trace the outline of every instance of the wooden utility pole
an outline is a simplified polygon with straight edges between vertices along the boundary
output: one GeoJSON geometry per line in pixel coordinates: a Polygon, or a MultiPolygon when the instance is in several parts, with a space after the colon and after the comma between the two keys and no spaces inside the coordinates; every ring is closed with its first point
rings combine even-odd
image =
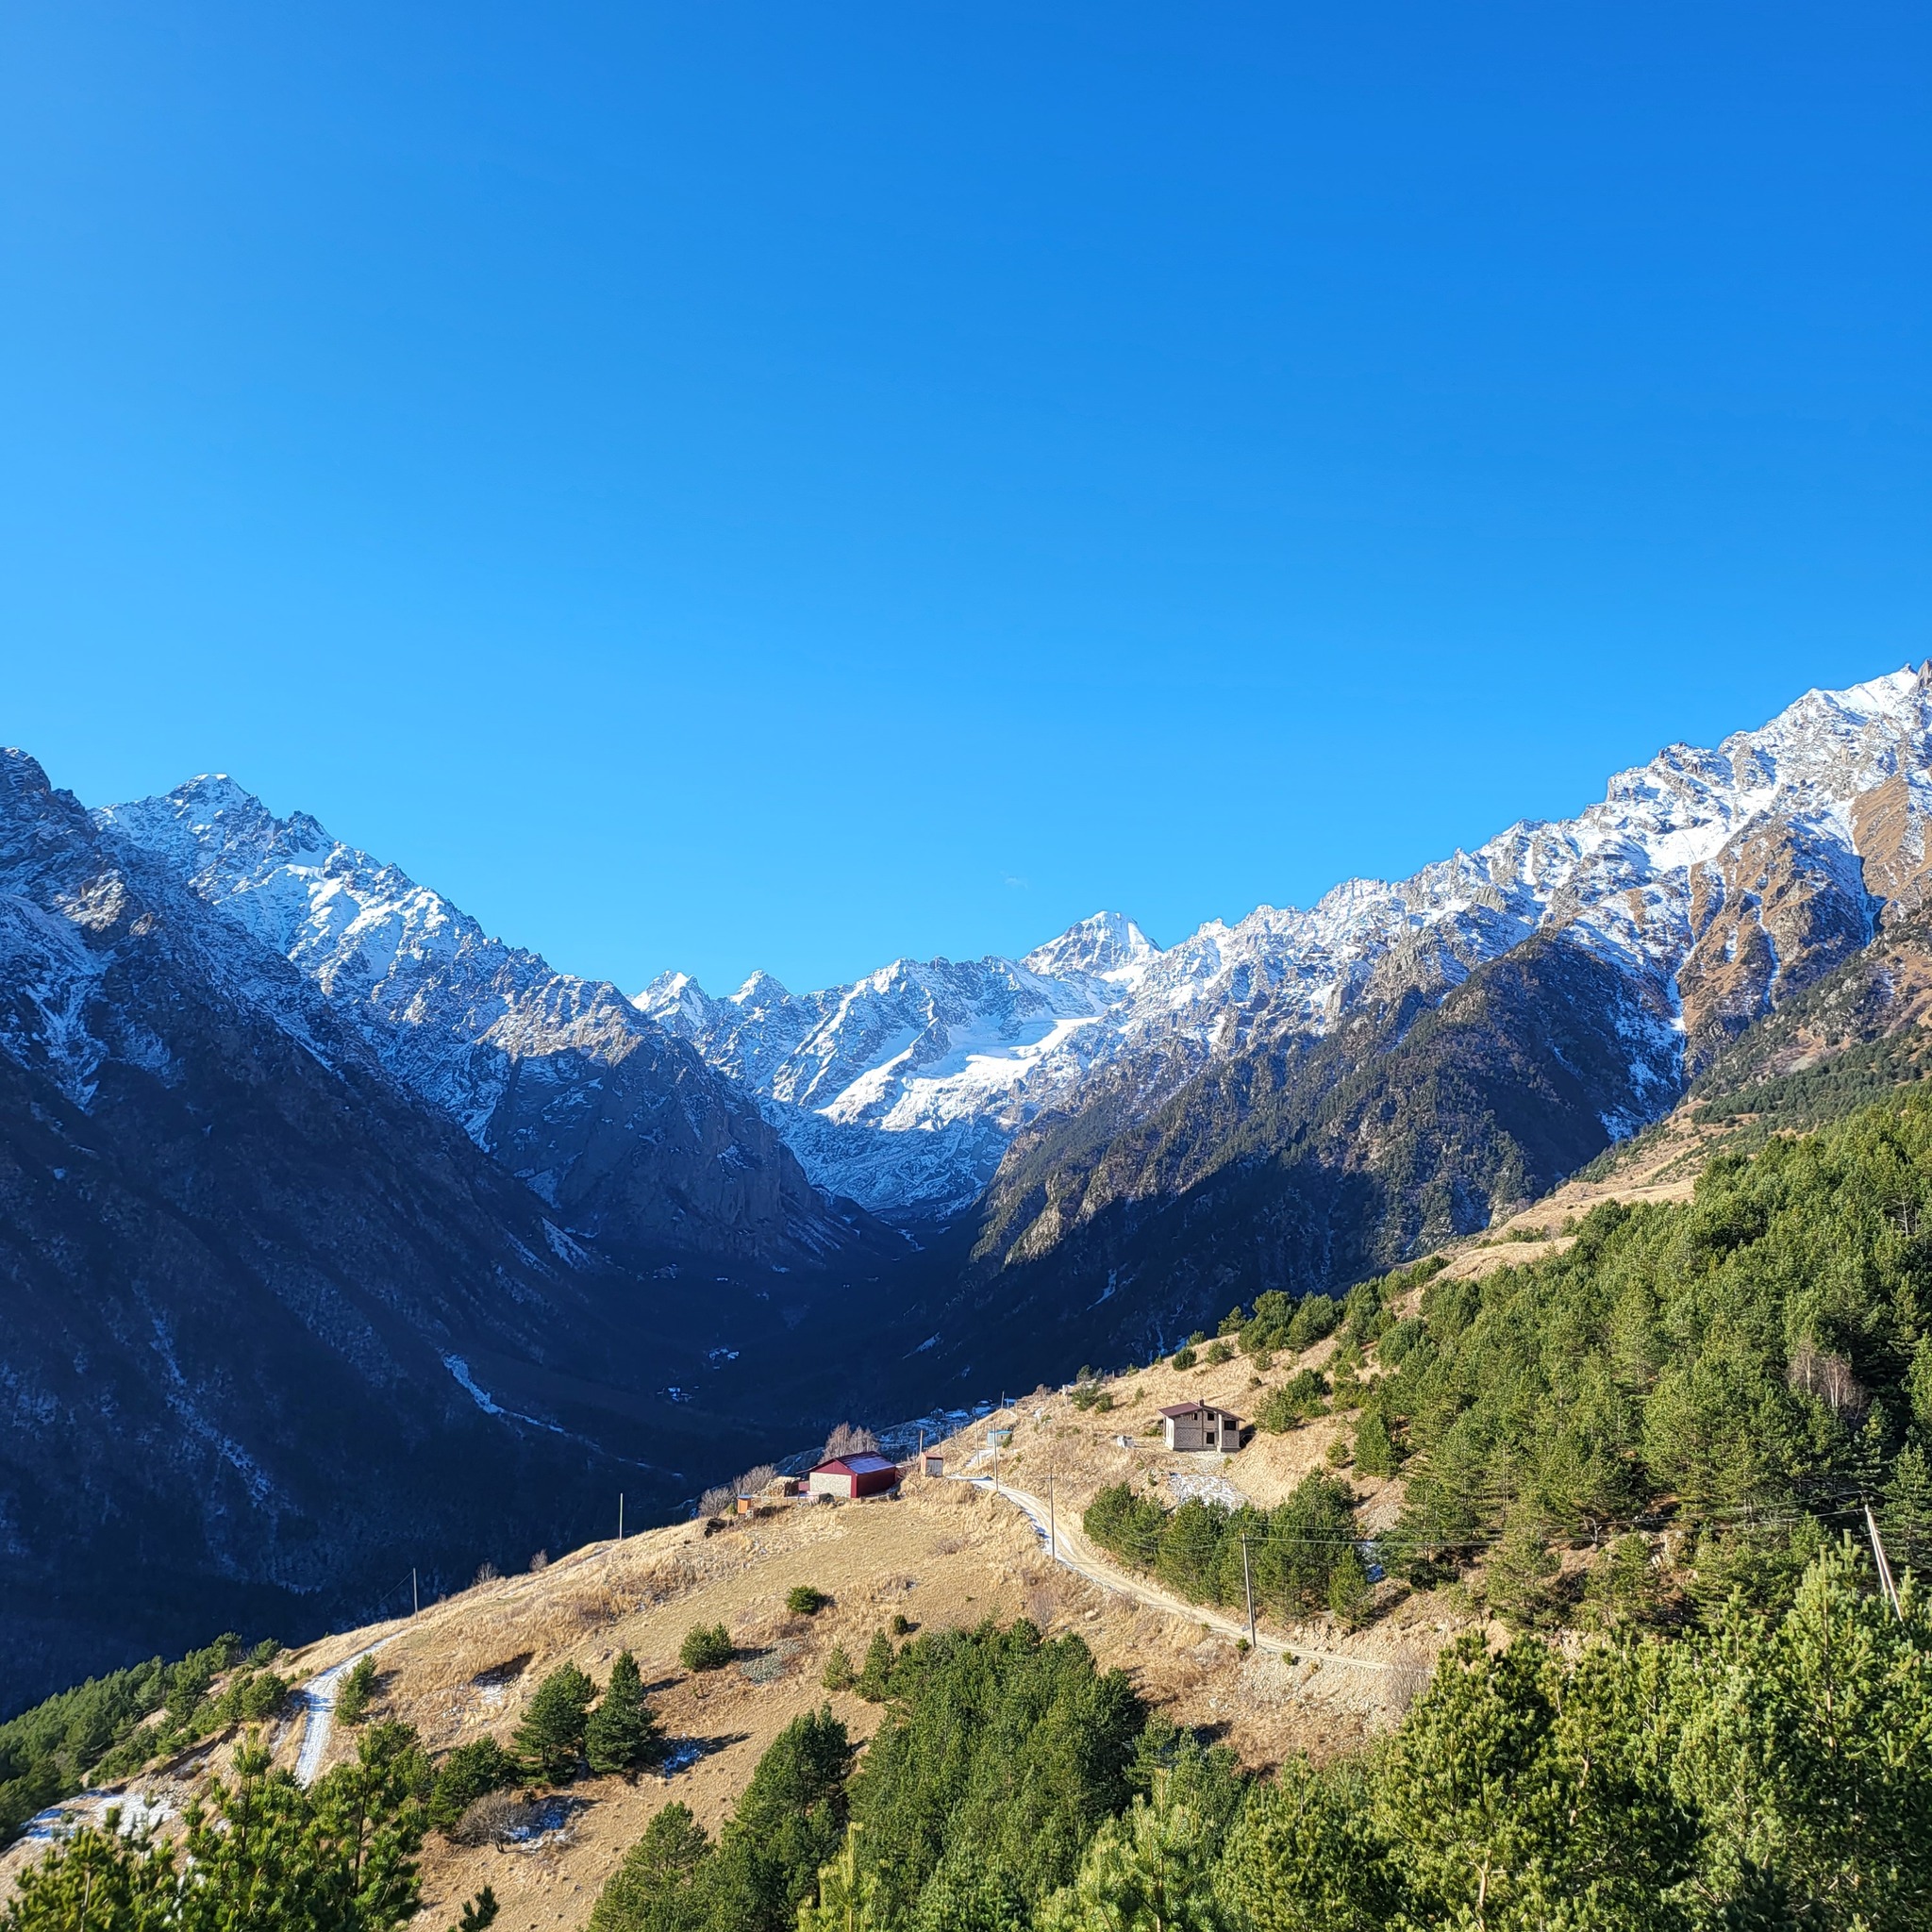
{"type": "Polygon", "coordinates": [[[412,1618],[420,1613],[420,1594],[418,1581],[418,1571],[412,1566],[412,1618]]]}
{"type": "Polygon", "coordinates": [[[1055,1494],[1055,1478],[1050,1471],[1048,1475],[1049,1502],[1049,1547],[1050,1558],[1057,1560],[1057,1523],[1055,1494]]]}
{"type": "Polygon", "coordinates": [[[1882,1591],[1898,1620],[1903,1621],[1902,1607],[1873,1510],[1868,1499],[1864,1506],[1864,1512],[1882,1591]]]}
{"type": "Polygon", "coordinates": [[[617,1540],[623,1541],[625,1533],[624,1524],[625,1520],[625,1493],[620,1491],[619,1502],[617,1540]]]}
{"type": "Polygon", "coordinates": [[[1242,1548],[1244,1591],[1246,1602],[1249,1644],[1252,1652],[1257,1646],[1256,1620],[1251,1574],[1250,1538],[1244,1534],[1241,1540],[1242,1548]]]}

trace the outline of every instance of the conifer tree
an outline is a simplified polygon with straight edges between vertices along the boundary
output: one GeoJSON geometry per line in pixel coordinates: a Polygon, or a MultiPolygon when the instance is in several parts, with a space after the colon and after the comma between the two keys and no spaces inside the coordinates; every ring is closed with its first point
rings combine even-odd
{"type": "Polygon", "coordinates": [[[359,1725],[366,1721],[378,1683],[377,1668],[373,1654],[364,1654],[343,1676],[337,1699],[336,1713],[340,1722],[352,1726],[359,1725]]]}
{"type": "Polygon", "coordinates": [[[1164,1776],[1150,1798],[1136,1798],[1126,1815],[1105,1823],[1089,1847],[1074,1883],[1045,1900],[1037,1918],[1041,1932],[1224,1932],[1233,1922],[1216,1895],[1214,1881],[1219,1847],[1205,1821],[1190,1807],[1176,1799],[1164,1776]]]}
{"type": "Polygon", "coordinates": [[[1932,1587],[1932,1472],[1921,1442],[1915,1437],[1899,1451],[1880,1517],[1892,1568],[1901,1578],[1907,1572],[1915,1573],[1924,1588],[1932,1587]]]}
{"type": "Polygon", "coordinates": [[[633,1654],[627,1648],[617,1655],[604,1695],[589,1717],[585,1731],[585,1754],[591,1770],[598,1774],[634,1773],[661,1757],[664,1743],[658,1721],[645,1700],[641,1680],[633,1654]]]}
{"type": "Polygon", "coordinates": [[[855,1828],[848,1824],[845,1842],[838,1857],[824,1865],[819,1874],[817,1897],[800,1907],[798,1932],[890,1932],[886,1904],[877,1875],[858,1860],[855,1828]]]}
{"type": "Polygon", "coordinates": [[[590,1919],[590,1932],[696,1932],[705,1916],[700,1886],[714,1847],[688,1807],[675,1800],[660,1808],[604,1889],[590,1919]]]}
{"type": "Polygon", "coordinates": [[[597,1692],[593,1681],[575,1664],[567,1663],[549,1674],[539,1687],[514,1736],[519,1753],[530,1774],[558,1784],[574,1776],[583,1757],[590,1707],[597,1692]]]}
{"type": "Polygon", "coordinates": [[[885,1700],[891,1673],[896,1660],[896,1653],[890,1639],[882,1629],[874,1632],[868,1648],[865,1659],[854,1687],[859,1696],[875,1703],[885,1700]]]}

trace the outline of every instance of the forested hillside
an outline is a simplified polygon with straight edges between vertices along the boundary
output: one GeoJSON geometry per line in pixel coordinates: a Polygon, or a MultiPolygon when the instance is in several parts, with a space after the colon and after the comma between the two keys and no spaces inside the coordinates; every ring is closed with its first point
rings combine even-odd
{"type": "Polygon", "coordinates": [[[973,1268],[943,1321],[948,1335],[1017,1323],[1045,1357],[1143,1353],[1213,1322],[1229,1303],[1275,1290],[1300,1295],[1351,1283],[1515,1210],[1592,1158],[1608,1143],[1607,1119],[1633,1126],[1668,1103],[1676,1089],[1668,1034],[1627,980],[1568,941],[1537,940],[1479,970],[1452,991],[1391,983],[1387,999],[1320,1040],[1271,1029],[1256,1015],[1252,1046],[1210,1060],[1143,1118],[1135,1093],[1104,1090],[1081,1111],[1045,1122],[1014,1144],[989,1195],[973,1268]]]}
{"type": "MultiPolygon", "coordinates": [[[[1720,1154],[1688,1203],[1599,1206],[1578,1224],[1567,1250],[1468,1279],[1431,1262],[1357,1285],[1342,1306],[1341,1341],[1324,1372],[1303,1371],[1262,1404],[1263,1425],[1328,1411],[1354,1418],[1346,1467],[1403,1482],[1401,1516],[1378,1554],[1420,1589],[1452,1581],[1520,1625],[1687,1624],[1730,1599],[1781,1607],[1807,1562],[1846,1530],[1863,1535],[1868,1503],[1902,1567],[1932,1571],[1932,1095],[1909,1091],[1806,1138],[1773,1138],[1754,1156],[1720,1154]]],[[[1102,1497],[1089,1515],[1089,1532],[1124,1560],[1154,1570],[1197,1602],[1241,1603],[1240,1537],[1265,1538],[1257,1594],[1307,1606],[1324,1596],[1337,1552],[1335,1513],[1318,1475],[1279,1535],[1319,1546],[1296,1556],[1259,1515],[1197,1500],[1172,1513],[1124,1490],[1102,1497]]],[[[1272,1298],[1222,1326],[1263,1361],[1286,1340],[1272,1298]]]]}
{"type": "MultiPolygon", "coordinates": [[[[1487,1932],[1715,1932],[1740,1927],[1906,1932],[1932,1911],[1932,1624],[1914,1593],[1902,1617],[1874,1596],[1858,1557],[1827,1550],[1813,1561],[1784,1614],[1765,1616],[1738,1600],[1693,1636],[1592,1646],[1574,1660],[1525,1635],[1498,1655],[1474,1637],[1453,1649],[1398,1729],[1363,1753],[1319,1768],[1301,1758],[1262,1778],[1147,1711],[1119,1673],[1100,1673],[1078,1637],[1047,1641],[1027,1623],[876,1642],[868,1692],[887,1705],[885,1722],[854,1770],[851,1738],[828,1707],[795,1720],[764,1753],[734,1814],[714,1840],[681,1802],[664,1805],[605,1889],[589,1922],[593,1932],[1374,1932],[1386,1928],[1482,1927],[1487,1932]]],[[[5,1932],[150,1932],[248,1924],[386,1932],[415,1915],[418,1852],[435,1815],[436,1774],[406,1727],[382,1724],[310,1793],[246,1750],[189,1827],[186,1853],[89,1827],[51,1853],[0,1917],[5,1932]]],[[[522,1773],[539,1784],[570,1781],[582,1743],[522,1773]]],[[[466,1932],[492,1922],[497,1900],[487,1888],[462,1912],[466,1932]]]]}
{"type": "Polygon", "coordinates": [[[1424,1291],[1420,1311],[1382,1335],[1375,1351],[1385,1374],[1363,1391],[1357,1459],[1385,1459],[1407,1477],[1401,1541],[1420,1561],[1491,1549],[1491,1593],[1535,1622],[1557,1616],[1575,1576],[1557,1581],[1557,1548],[1581,1539],[1597,1552],[1591,1588],[1625,1590],[1658,1612],[1719,1604],[1736,1588],[1756,1603],[1783,1602],[1803,1564],[1874,1501],[1906,1561],[1922,1567],[1932,1554],[1932,1490],[1925,1468],[1932,1407],[1932,1101],[1916,1094],[1869,1109],[1805,1140],[1774,1140],[1753,1158],[1720,1157],[1685,1206],[1601,1207],[1584,1220],[1568,1253],[1474,1281],[1437,1280],[1424,1291]],[[1642,1565],[1614,1539],[1635,1531],[1652,1539],[1642,1565]]]}

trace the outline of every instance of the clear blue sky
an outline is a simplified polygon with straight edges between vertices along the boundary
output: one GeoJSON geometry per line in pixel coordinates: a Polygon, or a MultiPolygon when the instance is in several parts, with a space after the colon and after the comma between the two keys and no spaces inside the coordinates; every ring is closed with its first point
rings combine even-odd
{"type": "Polygon", "coordinates": [[[1616,767],[1759,721],[1806,688],[1877,675],[1932,647],[1932,26],[1921,6],[1027,4],[679,0],[679,5],[148,5],[14,0],[0,11],[0,727],[92,803],[220,769],[397,862],[558,965],[635,985],[675,964],[724,991],[758,964],[797,985],[831,982],[902,954],[1019,950],[1105,904],[1170,942],[1203,918],[1309,899],[1348,873],[1397,874],[1521,817],[1574,811],[1616,767]]]}

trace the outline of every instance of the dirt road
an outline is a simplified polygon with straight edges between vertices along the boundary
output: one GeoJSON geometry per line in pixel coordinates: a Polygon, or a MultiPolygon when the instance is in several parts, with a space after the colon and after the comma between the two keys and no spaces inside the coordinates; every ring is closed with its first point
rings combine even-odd
{"type": "MultiPolygon", "coordinates": [[[[965,1475],[956,1478],[993,1491],[1022,1510],[1031,1520],[1043,1547],[1050,1547],[1058,1562],[1105,1590],[1239,1640],[1247,1637],[1247,1624],[1208,1607],[1189,1602],[1151,1582],[1129,1574],[1092,1549],[1076,1525],[1050,1512],[1048,1504],[1040,1497],[987,1476],[965,1475]]],[[[1398,1667],[1388,1662],[1318,1648],[1272,1636],[1257,1628],[1256,1648],[1294,1660],[1308,1659],[1376,1673],[1387,1673],[1398,1667]]]]}
{"type": "Polygon", "coordinates": [[[321,1770],[332,1735],[340,1682],[361,1657],[372,1654],[386,1639],[370,1645],[316,1676],[295,1692],[304,1705],[305,1727],[295,1770],[296,1780],[305,1787],[311,1784],[321,1770]]]}

